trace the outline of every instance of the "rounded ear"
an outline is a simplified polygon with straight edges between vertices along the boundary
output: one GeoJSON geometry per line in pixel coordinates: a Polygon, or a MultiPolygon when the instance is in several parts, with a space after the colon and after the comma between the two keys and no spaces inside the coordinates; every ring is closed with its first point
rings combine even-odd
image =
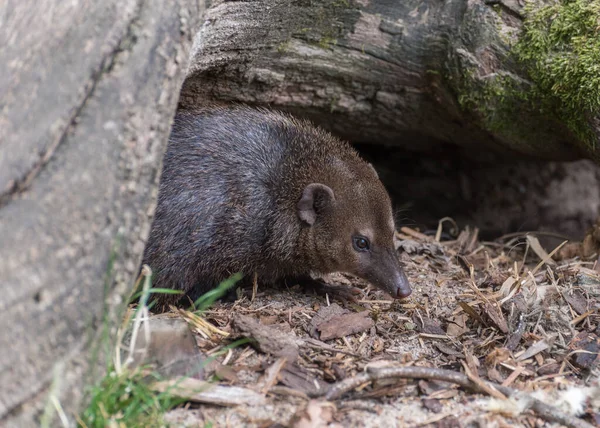
{"type": "Polygon", "coordinates": [[[305,187],[301,198],[297,204],[298,216],[302,221],[312,226],[315,222],[319,214],[332,205],[335,200],[333,189],[321,183],[311,183],[305,187]]]}

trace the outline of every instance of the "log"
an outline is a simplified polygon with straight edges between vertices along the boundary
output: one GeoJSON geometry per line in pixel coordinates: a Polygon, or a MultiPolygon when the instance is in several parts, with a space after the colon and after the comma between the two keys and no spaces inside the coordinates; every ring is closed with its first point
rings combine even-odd
{"type": "MultiPolygon", "coordinates": [[[[213,2],[195,42],[189,73],[182,90],[180,106],[186,109],[207,102],[239,102],[274,107],[308,117],[352,142],[398,145],[414,151],[432,153],[450,144],[461,146],[466,157],[488,160],[491,155],[509,157],[517,155],[564,161],[585,157],[597,159],[600,136],[600,117],[596,111],[581,111],[583,132],[590,138],[585,139],[571,128],[564,116],[541,111],[542,100],[528,99],[528,91],[538,84],[529,78],[528,68],[515,59],[514,46],[519,40],[525,12],[520,1],[512,0],[467,1],[411,0],[399,2],[380,0],[342,0],[298,1],[252,0],[241,2],[220,0],[213,2]]],[[[561,98],[550,100],[560,108],[561,98]]]]}
{"type": "Polygon", "coordinates": [[[162,157],[187,64],[188,55],[205,3],[191,0],[120,0],[67,2],[60,0],[44,0],[37,3],[9,0],[0,5],[0,101],[0,311],[0,424],[4,426],[39,426],[40,411],[48,401],[49,388],[53,381],[60,381],[58,400],[71,420],[81,404],[83,374],[88,373],[92,345],[97,341],[106,313],[117,307],[136,276],[155,203],[162,157]]]}

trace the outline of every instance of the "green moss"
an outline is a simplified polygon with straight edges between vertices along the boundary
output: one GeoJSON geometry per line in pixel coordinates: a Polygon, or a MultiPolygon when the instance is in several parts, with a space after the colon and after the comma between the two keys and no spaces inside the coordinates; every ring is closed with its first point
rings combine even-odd
{"type": "MultiPolygon", "coordinates": [[[[517,80],[513,75],[506,73],[496,73],[483,78],[475,78],[476,68],[463,70],[463,77],[459,85],[458,101],[463,111],[471,111],[481,118],[486,129],[503,136],[509,141],[528,140],[528,134],[531,129],[529,124],[525,127],[520,127],[520,123],[515,123],[515,118],[526,112],[530,106],[527,97],[528,88],[524,87],[524,82],[517,80]]],[[[531,114],[527,114],[532,120],[536,120],[531,114]]]]}
{"type": "Polygon", "coordinates": [[[443,77],[455,93],[461,109],[467,114],[474,116],[482,128],[492,132],[505,146],[509,146],[520,152],[558,158],[567,153],[562,143],[566,138],[586,150],[596,159],[597,138],[590,120],[600,115],[600,0],[551,0],[552,4],[541,4],[542,0],[530,0],[524,11],[525,18],[520,33],[513,33],[503,20],[503,11],[499,7],[470,10],[461,27],[460,44],[450,57],[443,77]],[[492,20],[489,25],[481,25],[481,20],[492,20]],[[496,62],[483,62],[482,57],[496,62]],[[487,49],[486,55],[480,54],[487,49]]]}
{"type": "Polygon", "coordinates": [[[323,36],[317,43],[321,48],[326,49],[330,48],[333,44],[333,46],[337,45],[337,39],[329,36],[323,36]]]}
{"type": "Polygon", "coordinates": [[[535,154],[541,150],[539,132],[546,128],[538,125],[540,115],[531,112],[531,105],[523,100],[522,94],[529,91],[529,84],[517,75],[503,70],[514,69],[514,66],[504,66],[500,63],[510,56],[506,33],[502,31],[503,25],[501,16],[491,8],[472,8],[465,16],[460,28],[459,43],[446,64],[442,77],[447,85],[453,90],[461,110],[468,115],[484,129],[491,132],[506,146],[511,147],[520,152],[535,154]],[[481,61],[486,57],[489,62],[481,61]],[[532,127],[532,121],[537,123],[532,127]]]}
{"type": "Polygon", "coordinates": [[[344,37],[351,30],[359,15],[359,11],[356,5],[352,2],[348,0],[325,0],[320,2],[318,6],[314,5],[302,10],[305,14],[300,22],[305,25],[300,29],[292,31],[292,36],[300,37],[310,43],[323,49],[328,49],[336,45],[338,41],[344,37]]]}
{"type": "Polygon", "coordinates": [[[278,44],[276,49],[278,53],[282,54],[288,51],[291,43],[291,40],[288,39],[278,44]]]}
{"type": "Polygon", "coordinates": [[[534,2],[528,4],[525,10],[526,16],[522,34],[513,50],[517,58],[526,68],[531,79],[534,83],[531,96],[542,100],[541,109],[555,113],[580,139],[594,144],[595,139],[587,119],[600,113],[600,0],[562,0],[554,4],[540,6],[534,2]]]}

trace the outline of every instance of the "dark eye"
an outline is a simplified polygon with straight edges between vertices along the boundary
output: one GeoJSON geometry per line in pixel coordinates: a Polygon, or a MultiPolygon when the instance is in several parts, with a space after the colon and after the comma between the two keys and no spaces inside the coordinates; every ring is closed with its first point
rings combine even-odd
{"type": "Polygon", "coordinates": [[[356,251],[362,251],[360,252],[368,251],[370,248],[370,244],[367,238],[366,238],[359,236],[355,236],[357,237],[353,237],[353,246],[356,251]]]}

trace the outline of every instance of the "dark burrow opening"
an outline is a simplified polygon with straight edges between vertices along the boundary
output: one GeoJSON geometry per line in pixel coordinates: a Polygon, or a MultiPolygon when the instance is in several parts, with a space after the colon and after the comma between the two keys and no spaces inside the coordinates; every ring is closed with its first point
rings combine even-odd
{"type": "Polygon", "coordinates": [[[422,231],[433,231],[437,229],[439,220],[445,217],[453,218],[461,229],[467,226],[480,228],[480,239],[490,240],[512,232],[542,231],[550,232],[570,238],[580,240],[598,216],[600,205],[600,168],[591,161],[583,160],[565,163],[520,159],[503,159],[475,161],[461,149],[445,147],[436,154],[412,153],[401,148],[367,144],[355,144],[360,153],[374,165],[391,196],[397,212],[398,226],[418,227],[422,231]]]}

